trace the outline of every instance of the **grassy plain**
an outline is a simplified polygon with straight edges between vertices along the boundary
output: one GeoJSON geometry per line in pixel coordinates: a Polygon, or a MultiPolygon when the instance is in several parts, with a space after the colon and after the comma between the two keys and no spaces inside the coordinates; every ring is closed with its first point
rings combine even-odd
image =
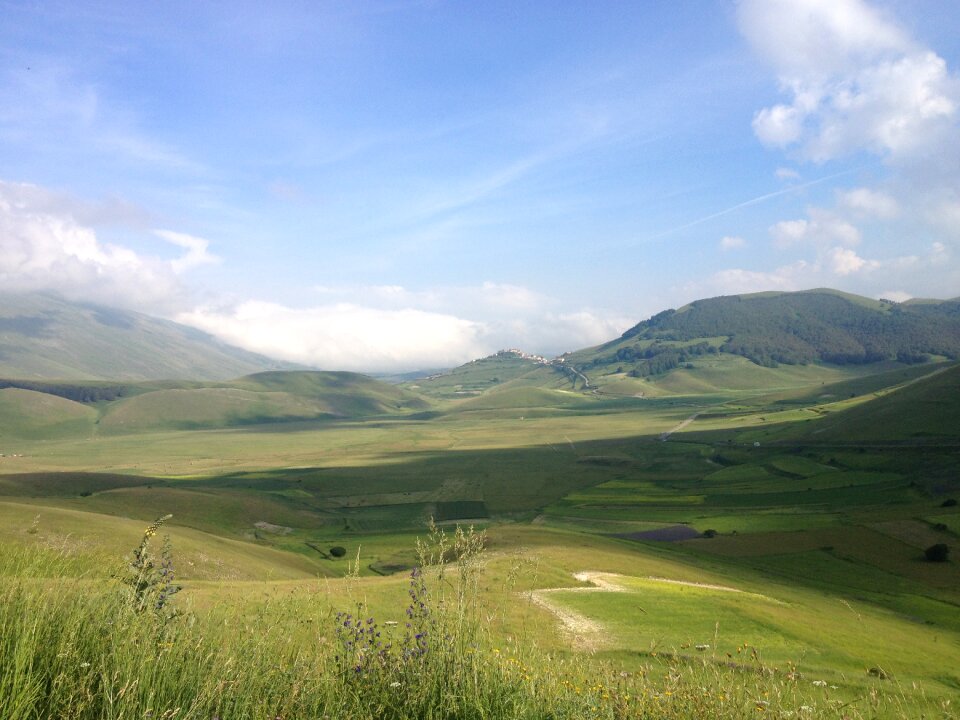
{"type": "MultiPolygon", "coordinates": [[[[487,566],[480,592],[497,637],[597,666],[653,674],[698,667],[743,679],[756,665],[804,679],[795,683],[821,711],[880,692],[899,699],[880,714],[955,713],[942,703],[960,691],[960,564],[924,562],[923,549],[937,540],[958,547],[960,511],[942,502],[959,495],[960,423],[954,422],[960,373],[956,367],[917,381],[938,368],[890,368],[875,376],[839,369],[784,370],[780,380],[737,392],[737,382],[692,384],[679,377],[643,397],[515,385],[516,376],[476,394],[417,401],[408,390],[353,417],[188,430],[140,425],[138,432],[75,432],[55,423],[0,435],[0,543],[6,548],[43,548],[66,552],[77,575],[105,579],[152,519],[168,512],[178,572],[186,587],[177,601],[203,615],[228,606],[243,616],[281,605],[291,618],[306,607],[328,614],[361,598],[378,618],[393,618],[407,591],[406,571],[415,565],[414,541],[432,517],[488,527],[487,566]],[[525,593],[551,590],[550,602],[597,630],[580,637],[525,593]],[[621,592],[593,592],[573,577],[583,571],[618,574],[621,592]],[[652,578],[732,587],[740,592],[666,583],[652,578]],[[668,542],[657,538],[679,526],[691,538],[668,542]],[[346,558],[330,556],[332,546],[344,547],[346,558]],[[352,566],[359,577],[341,580],[352,566]]],[[[5,428],[23,404],[16,394],[2,407],[5,428]]],[[[281,378],[233,393],[274,393],[281,378]]],[[[301,387],[303,402],[321,402],[301,387]]]]}

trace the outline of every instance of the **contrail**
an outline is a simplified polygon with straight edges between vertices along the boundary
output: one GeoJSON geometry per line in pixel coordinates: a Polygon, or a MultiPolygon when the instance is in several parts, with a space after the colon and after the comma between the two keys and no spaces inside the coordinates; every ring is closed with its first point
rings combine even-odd
{"type": "Polygon", "coordinates": [[[700,224],[743,208],[758,204],[772,198],[795,192],[835,178],[854,173],[863,168],[859,167],[829,175],[804,183],[762,195],[684,224],[669,229],[648,237],[647,240],[654,240],[665,236],[700,224]]]}

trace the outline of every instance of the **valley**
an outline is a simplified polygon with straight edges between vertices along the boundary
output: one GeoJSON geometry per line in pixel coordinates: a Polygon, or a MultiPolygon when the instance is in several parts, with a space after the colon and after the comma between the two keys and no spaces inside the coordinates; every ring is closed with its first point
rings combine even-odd
{"type": "Polygon", "coordinates": [[[657,675],[659,668],[708,668],[725,676],[751,666],[806,679],[799,686],[824,715],[879,695],[890,698],[876,717],[946,713],[960,686],[960,564],[924,560],[925,549],[940,542],[956,549],[960,538],[960,409],[960,366],[940,356],[917,362],[777,364],[768,368],[721,350],[688,357],[677,367],[641,377],[591,359],[609,354],[602,348],[550,364],[507,351],[441,374],[392,385],[353,373],[296,371],[259,373],[228,381],[125,381],[106,393],[103,381],[8,381],[0,394],[0,536],[5,552],[40,550],[68,558],[67,573],[80,581],[115,574],[146,524],[165,514],[177,575],[184,588],[176,603],[202,616],[225,611],[243,614],[334,612],[360,600],[372,616],[388,618],[402,602],[417,558],[416,544],[432,522],[447,529],[473,526],[486,532],[485,571],[477,592],[491,619],[492,638],[510,638],[603,671],[657,675]]]}

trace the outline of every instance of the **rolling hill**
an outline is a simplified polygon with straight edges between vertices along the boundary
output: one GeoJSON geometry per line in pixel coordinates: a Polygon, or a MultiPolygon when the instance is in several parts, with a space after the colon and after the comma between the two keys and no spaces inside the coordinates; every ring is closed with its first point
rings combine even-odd
{"type": "Polygon", "coordinates": [[[153,431],[214,429],[298,421],[329,420],[409,413],[428,409],[431,405],[418,394],[357,373],[308,371],[256,373],[228,382],[196,382],[154,381],[135,383],[5,381],[0,380],[0,438],[89,437],[93,435],[123,434],[153,431]]]}
{"type": "Polygon", "coordinates": [[[758,365],[770,367],[816,363],[865,364],[894,360],[909,363],[923,362],[931,356],[960,357],[960,304],[957,300],[898,303],[886,300],[877,301],[831,290],[820,289],[793,293],[765,293],[720,297],[696,301],[677,310],[666,310],[626,331],[619,339],[596,348],[588,362],[593,365],[627,364],[636,375],[655,375],[703,356],[720,352],[743,356],[758,365]]]}
{"type": "Polygon", "coordinates": [[[0,292],[0,378],[121,381],[159,379],[221,380],[260,371],[295,367],[223,343],[207,334],[180,324],[129,311],[83,303],[71,302],[51,294],[41,293],[13,294],[0,292]]]}
{"type": "Polygon", "coordinates": [[[476,396],[523,387],[586,392],[597,395],[643,398],[753,392],[771,392],[843,382],[914,365],[960,357],[960,300],[924,300],[899,303],[822,289],[791,293],[771,292],[699,300],[679,309],[663,311],[626,331],[622,336],[599,346],[578,350],[549,361],[532,359],[507,350],[406,385],[432,397],[477,405],[476,396]]]}

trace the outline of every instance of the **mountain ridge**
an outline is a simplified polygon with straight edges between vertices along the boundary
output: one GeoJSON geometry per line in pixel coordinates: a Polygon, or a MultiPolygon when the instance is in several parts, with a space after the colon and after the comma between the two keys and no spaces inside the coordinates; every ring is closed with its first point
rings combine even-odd
{"type": "Polygon", "coordinates": [[[0,293],[0,377],[24,380],[101,380],[114,381],[177,380],[224,380],[267,370],[302,368],[229,345],[200,330],[145,314],[91,303],[69,301],[53,293],[0,293]]]}

